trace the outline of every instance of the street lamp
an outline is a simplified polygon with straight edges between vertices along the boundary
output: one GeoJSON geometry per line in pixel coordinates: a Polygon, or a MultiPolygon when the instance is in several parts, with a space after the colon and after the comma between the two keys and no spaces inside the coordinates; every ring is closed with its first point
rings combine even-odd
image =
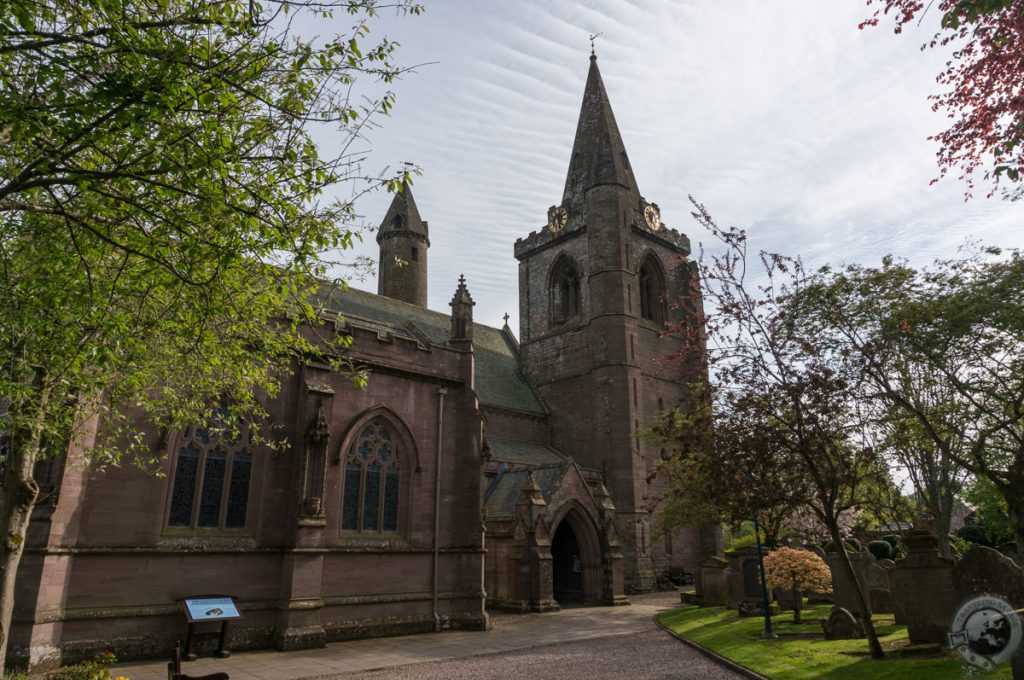
{"type": "Polygon", "coordinates": [[[757,550],[757,558],[761,585],[764,622],[763,638],[768,639],[777,639],[777,635],[773,631],[771,616],[770,602],[766,580],[762,548],[759,532],[758,512],[755,512],[753,517],[755,533],[755,538],[757,550]]]}

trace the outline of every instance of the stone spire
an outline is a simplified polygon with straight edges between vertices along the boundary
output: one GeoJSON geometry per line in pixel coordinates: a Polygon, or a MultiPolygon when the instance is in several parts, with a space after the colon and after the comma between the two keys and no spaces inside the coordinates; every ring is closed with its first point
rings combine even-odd
{"type": "Polygon", "coordinates": [[[468,290],[464,276],[460,275],[458,286],[450,304],[452,308],[450,340],[454,343],[459,342],[471,343],[473,339],[473,313],[472,309],[475,304],[468,290]]]}
{"type": "Polygon", "coordinates": [[[639,192],[597,63],[596,55],[591,54],[590,65],[562,202],[571,214],[578,214],[583,205],[583,197],[590,188],[601,185],[618,185],[639,196],[639,192]]]}
{"type": "Polygon", "coordinates": [[[395,194],[391,205],[378,231],[377,240],[380,247],[378,294],[423,307],[427,306],[427,250],[429,246],[428,223],[421,218],[408,183],[403,182],[402,190],[395,194]]]}

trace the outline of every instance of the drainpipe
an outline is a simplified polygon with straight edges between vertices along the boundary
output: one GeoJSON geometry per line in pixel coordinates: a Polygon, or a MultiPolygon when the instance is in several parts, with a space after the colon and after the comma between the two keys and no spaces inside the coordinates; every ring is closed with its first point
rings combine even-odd
{"type": "Polygon", "coordinates": [[[439,614],[438,599],[439,532],[440,522],[440,502],[442,435],[444,398],[447,392],[446,388],[438,388],[437,437],[435,463],[434,516],[433,538],[432,579],[432,589],[434,628],[435,632],[441,632],[441,618],[439,614]]]}

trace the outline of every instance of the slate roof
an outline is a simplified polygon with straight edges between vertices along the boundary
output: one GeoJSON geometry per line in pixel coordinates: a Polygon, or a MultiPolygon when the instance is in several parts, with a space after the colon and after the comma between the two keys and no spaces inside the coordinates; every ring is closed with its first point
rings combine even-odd
{"type": "Polygon", "coordinates": [[[421,218],[410,188],[407,182],[403,182],[402,190],[395,193],[392,203],[379,228],[377,238],[378,243],[392,231],[406,231],[421,235],[425,237],[428,235],[428,223],[421,218]],[[401,218],[396,224],[395,217],[401,218]]]}
{"type": "MultiPolygon", "coordinates": [[[[530,471],[525,469],[508,472],[503,472],[494,487],[489,492],[485,499],[485,509],[488,518],[510,518],[515,517],[515,509],[520,491],[528,478],[530,471]]],[[[561,477],[565,468],[565,462],[561,464],[535,468],[533,470],[534,477],[545,499],[549,499],[556,483],[561,477]]]]}
{"type": "Polygon", "coordinates": [[[488,435],[486,440],[490,450],[491,459],[504,462],[520,463],[530,465],[543,465],[560,464],[566,462],[566,457],[559,453],[554,449],[545,445],[536,443],[510,439],[494,437],[488,435]]]}
{"type": "MultiPolygon", "coordinates": [[[[475,387],[477,395],[483,404],[545,415],[545,409],[520,370],[518,352],[513,340],[501,330],[474,322],[475,387]]],[[[322,292],[326,297],[326,308],[363,326],[418,341],[417,334],[409,326],[410,321],[433,345],[444,345],[449,337],[451,326],[450,315],[386,297],[354,289],[335,288],[322,292]]]]}

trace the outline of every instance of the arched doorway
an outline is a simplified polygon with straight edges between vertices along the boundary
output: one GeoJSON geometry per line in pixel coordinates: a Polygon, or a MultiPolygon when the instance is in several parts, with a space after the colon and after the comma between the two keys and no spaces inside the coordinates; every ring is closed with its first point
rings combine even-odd
{"type": "Polygon", "coordinates": [[[551,545],[553,584],[553,597],[560,604],[582,603],[584,599],[583,574],[583,562],[579,542],[569,521],[561,521],[555,533],[551,545]]]}

